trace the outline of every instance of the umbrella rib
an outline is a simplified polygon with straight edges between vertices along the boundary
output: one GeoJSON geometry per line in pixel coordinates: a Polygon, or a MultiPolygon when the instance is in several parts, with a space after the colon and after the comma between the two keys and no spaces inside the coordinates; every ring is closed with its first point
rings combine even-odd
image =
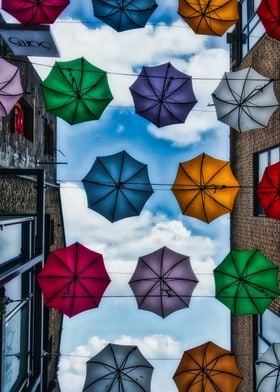
{"type": "MultiPolygon", "coordinates": [[[[160,99],[159,95],[158,94],[154,88],[154,87],[151,82],[150,80],[150,76],[147,73],[145,65],[143,68],[143,72],[145,75],[146,80],[148,83],[148,84],[154,93],[158,100],[160,99]]],[[[152,79],[152,76],[151,77],[152,79]]]]}
{"type": "MultiPolygon", "coordinates": [[[[68,285],[70,288],[71,283],[72,285],[73,279],[69,282],[68,282],[65,284],[58,290],[54,293],[53,293],[51,297],[45,298],[45,304],[47,304],[51,302],[54,298],[58,297],[58,294],[62,292],[68,285]]],[[[65,297],[62,294],[61,298],[65,297]]]]}
{"type": "Polygon", "coordinates": [[[229,162],[225,162],[224,165],[219,168],[206,182],[203,183],[206,185],[208,185],[211,180],[216,177],[216,175],[220,173],[223,169],[224,170],[225,167],[229,165],[229,162]]]}
{"type": "Polygon", "coordinates": [[[97,255],[96,255],[94,259],[88,263],[86,267],[83,269],[79,271],[79,275],[81,275],[81,274],[95,263],[101,259],[103,257],[99,254],[97,255]]]}
{"type": "Polygon", "coordinates": [[[150,264],[147,264],[145,260],[141,257],[139,257],[139,263],[140,261],[144,263],[148,269],[149,269],[154,273],[157,278],[160,278],[160,275],[154,270],[148,265],[150,264]]]}
{"type": "MultiPolygon", "coordinates": [[[[143,297],[138,306],[139,306],[140,309],[141,307],[145,301],[149,296],[150,293],[155,289],[158,284],[159,286],[159,282],[157,279],[154,284],[149,288],[149,290],[144,293],[142,297],[143,297]]],[[[136,296],[139,298],[142,296],[136,296]]],[[[144,278],[143,280],[145,280],[144,278]]]]}
{"type": "Polygon", "coordinates": [[[115,187],[114,189],[113,189],[105,195],[103,196],[99,199],[93,203],[92,202],[89,206],[89,208],[95,207],[94,206],[103,200],[117,190],[116,189],[115,187]]]}
{"type": "Polygon", "coordinates": [[[102,160],[101,161],[100,157],[97,157],[96,160],[98,160],[99,164],[100,163],[104,170],[109,176],[113,181],[114,185],[117,185],[117,183],[115,179],[113,177],[110,172],[104,164],[102,160]]]}
{"type": "Polygon", "coordinates": [[[217,204],[226,209],[230,212],[231,210],[231,208],[227,207],[227,206],[220,202],[216,199],[209,193],[208,193],[207,189],[202,192],[208,195],[207,196],[217,203],[217,204]]]}
{"type": "Polygon", "coordinates": [[[65,266],[66,268],[70,273],[72,275],[73,275],[73,271],[71,269],[67,264],[68,263],[64,263],[66,262],[58,256],[57,255],[57,254],[53,252],[52,255],[53,256],[55,257],[57,261],[59,261],[62,265],[63,263],[64,268],[65,266]]]}

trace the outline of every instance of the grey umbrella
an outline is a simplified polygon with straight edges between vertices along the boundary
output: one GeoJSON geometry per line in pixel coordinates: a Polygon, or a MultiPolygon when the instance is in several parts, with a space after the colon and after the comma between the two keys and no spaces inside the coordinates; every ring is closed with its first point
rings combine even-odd
{"type": "Polygon", "coordinates": [[[273,343],[268,349],[256,362],[257,387],[258,392],[280,392],[280,343],[273,343]]]}

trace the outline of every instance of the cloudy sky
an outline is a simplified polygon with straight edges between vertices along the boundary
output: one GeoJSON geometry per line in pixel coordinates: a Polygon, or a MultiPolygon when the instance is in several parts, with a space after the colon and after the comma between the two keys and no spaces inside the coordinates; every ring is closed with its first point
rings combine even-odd
{"type": "MultiPolygon", "coordinates": [[[[67,161],[67,165],[59,166],[58,178],[62,181],[62,196],[67,245],[76,241],[104,255],[106,267],[113,280],[105,294],[110,297],[102,300],[99,308],[85,312],[70,319],[64,318],[59,376],[62,392],[78,392],[82,390],[85,376],[85,361],[99,351],[109,342],[124,344],[136,344],[155,367],[152,383],[152,391],[172,392],[177,390],[172,377],[184,350],[209,340],[229,348],[229,311],[213,297],[214,289],[212,271],[228,252],[229,216],[223,216],[209,225],[192,218],[182,216],[176,201],[169,190],[156,190],[139,217],[129,218],[112,224],[98,214],[87,208],[86,197],[80,181],[88,172],[97,156],[113,154],[124,149],[136,159],[148,164],[149,175],[152,183],[171,184],[174,180],[179,162],[188,160],[203,152],[221,159],[227,159],[229,151],[228,129],[222,124],[217,122],[213,107],[206,106],[211,102],[211,94],[223,73],[228,70],[229,58],[224,38],[213,38],[195,35],[177,15],[177,6],[173,0],[158,0],[159,5],[146,28],[120,33],[94,19],[91,1],[73,1],[52,28],[63,61],[83,56],[98,67],[110,72],[109,81],[114,99],[98,121],[72,126],[58,120],[58,148],[65,156],[58,152],[58,160],[67,161]],[[190,256],[193,269],[197,274],[199,281],[189,308],[176,312],[164,319],[152,313],[137,309],[136,302],[127,283],[135,267],[139,256],[150,253],[163,245],[176,251],[190,256]],[[169,61],[181,71],[192,75],[195,95],[199,101],[184,124],[166,127],[159,129],[134,113],[132,101],[128,88],[136,77],[116,74],[134,74],[140,71],[143,65],[158,65],[169,61]],[[212,78],[217,80],[206,80],[202,78],[212,78]],[[122,295],[131,297],[117,298],[122,295]]],[[[49,66],[36,66],[42,78],[46,77],[50,70],[49,66]]],[[[55,59],[33,58],[34,62],[50,66],[55,59]]]]}

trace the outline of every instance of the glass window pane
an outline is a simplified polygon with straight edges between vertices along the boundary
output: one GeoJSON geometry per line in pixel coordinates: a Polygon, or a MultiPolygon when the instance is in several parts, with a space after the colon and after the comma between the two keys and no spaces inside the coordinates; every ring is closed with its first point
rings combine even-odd
{"type": "Polygon", "coordinates": [[[280,148],[278,147],[275,148],[270,151],[270,164],[272,164],[276,163],[280,161],[280,148]]]}
{"type": "Polygon", "coordinates": [[[0,264],[10,260],[11,259],[17,257],[21,254],[22,238],[22,228],[21,224],[17,224],[13,225],[3,226],[2,230],[0,230],[0,264]]]}
{"type": "Polygon", "coordinates": [[[262,0],[254,0],[254,11],[256,12],[259,5],[261,1],[262,0]]]}
{"type": "Polygon", "coordinates": [[[243,27],[247,24],[248,18],[247,8],[247,4],[246,0],[244,0],[242,3],[242,27],[243,27]]]}
{"type": "Polygon", "coordinates": [[[279,340],[280,332],[280,317],[274,313],[269,310],[265,311],[262,317],[262,328],[264,337],[271,343],[280,341],[279,340]]]}
{"type": "MultiPolygon", "coordinates": [[[[13,300],[18,300],[22,298],[22,284],[21,275],[16,277],[9,282],[4,286],[5,290],[5,296],[8,297],[13,300]]],[[[19,302],[13,302],[7,305],[6,306],[6,313],[5,311],[6,316],[16,307],[19,305],[19,302]]]]}
{"type": "Polygon", "coordinates": [[[263,175],[264,171],[268,164],[268,151],[259,154],[259,165],[258,182],[260,181],[263,175]]]}

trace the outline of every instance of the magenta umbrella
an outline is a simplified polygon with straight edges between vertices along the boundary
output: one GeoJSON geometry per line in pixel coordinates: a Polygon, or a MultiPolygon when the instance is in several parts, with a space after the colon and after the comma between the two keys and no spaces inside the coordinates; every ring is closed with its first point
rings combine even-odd
{"type": "Polygon", "coordinates": [[[12,64],[1,58],[0,59],[0,117],[4,117],[7,116],[16,104],[23,94],[23,91],[21,83],[20,74],[19,68],[12,64]]]}
{"type": "Polygon", "coordinates": [[[102,255],[89,249],[77,242],[67,247],[56,250],[50,253],[44,267],[37,277],[43,293],[45,305],[59,310],[70,317],[86,310],[98,307],[104,292],[110,282],[110,279],[105,268],[102,255]]]}
{"type": "Polygon", "coordinates": [[[70,2],[69,0],[2,0],[2,9],[7,12],[14,17],[23,24],[28,25],[48,24],[52,24],[66,7],[70,2]]]}

